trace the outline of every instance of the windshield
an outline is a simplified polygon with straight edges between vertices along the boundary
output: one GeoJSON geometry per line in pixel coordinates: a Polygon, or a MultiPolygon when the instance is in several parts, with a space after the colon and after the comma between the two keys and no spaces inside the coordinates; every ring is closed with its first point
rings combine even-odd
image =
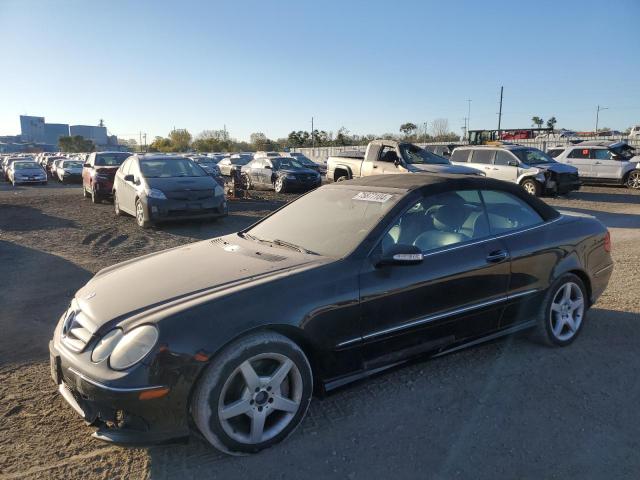
{"type": "Polygon", "coordinates": [[[529,165],[546,164],[557,163],[554,159],[540,150],[531,148],[524,149],[519,149],[511,150],[511,152],[517,156],[522,162],[529,165]]]}
{"type": "Polygon", "coordinates": [[[192,161],[184,158],[166,158],[162,159],[140,159],[140,166],[142,174],[146,178],[159,178],[182,177],[201,177],[206,176],[206,172],[192,161]]]}
{"type": "Polygon", "coordinates": [[[14,165],[14,170],[33,169],[40,169],[40,167],[37,163],[33,162],[15,162],[14,165]]]}
{"type": "Polygon", "coordinates": [[[242,157],[238,158],[232,158],[230,159],[230,163],[234,165],[246,165],[252,159],[245,157],[242,157]]]}
{"type": "Polygon", "coordinates": [[[97,154],[95,158],[95,166],[118,166],[122,164],[126,158],[127,158],[131,155],[125,152],[126,153],[107,153],[97,154]]]}
{"type": "Polygon", "coordinates": [[[307,194],[278,211],[251,229],[247,233],[257,240],[280,240],[320,255],[338,258],[344,257],[355,249],[384,216],[400,199],[402,195],[369,191],[356,188],[322,187],[307,194]]]}
{"type": "Polygon", "coordinates": [[[300,162],[295,159],[291,158],[275,158],[270,160],[276,169],[303,169],[305,168],[300,162]]]}
{"type": "Polygon", "coordinates": [[[412,144],[400,144],[399,148],[403,159],[409,164],[443,164],[447,165],[451,163],[447,159],[412,144]]]}
{"type": "Polygon", "coordinates": [[[82,162],[78,161],[66,161],[62,163],[64,169],[65,168],[81,168],[82,166],[82,162]]]}

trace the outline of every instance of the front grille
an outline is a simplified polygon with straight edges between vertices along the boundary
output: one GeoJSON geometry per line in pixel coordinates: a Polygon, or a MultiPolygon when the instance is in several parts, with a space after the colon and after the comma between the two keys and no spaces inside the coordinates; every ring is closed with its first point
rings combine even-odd
{"type": "Polygon", "coordinates": [[[62,343],[74,352],[81,352],[91,340],[94,332],[89,329],[89,324],[84,318],[82,312],[70,309],[67,313],[64,321],[61,336],[62,343]]]}
{"type": "Polygon", "coordinates": [[[213,190],[195,190],[191,191],[181,191],[165,192],[165,194],[168,199],[184,201],[192,201],[207,200],[213,198],[213,190]]]}

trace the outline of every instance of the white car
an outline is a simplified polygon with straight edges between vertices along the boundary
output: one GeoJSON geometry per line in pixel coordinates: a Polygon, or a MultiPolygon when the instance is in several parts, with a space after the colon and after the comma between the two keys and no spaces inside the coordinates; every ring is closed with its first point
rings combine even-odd
{"type": "Polygon", "coordinates": [[[640,189],[640,157],[631,146],[623,142],[591,141],[586,141],[569,147],[549,149],[548,153],[555,157],[556,161],[573,166],[577,168],[580,178],[590,183],[624,184],[629,188],[640,189]]]}
{"type": "Polygon", "coordinates": [[[630,129],[629,138],[630,139],[640,139],[640,125],[635,125],[630,129]]]}
{"type": "Polygon", "coordinates": [[[56,165],[55,175],[58,180],[63,183],[71,182],[73,181],[80,182],[82,179],[83,162],[81,160],[69,159],[58,161],[56,165]]]}
{"type": "Polygon", "coordinates": [[[517,145],[501,145],[475,146],[464,146],[455,148],[450,159],[452,164],[469,166],[485,173],[488,177],[520,184],[529,193],[537,196],[545,194],[564,194],[580,188],[580,183],[577,170],[573,167],[559,163],[539,149],[517,145]]]}

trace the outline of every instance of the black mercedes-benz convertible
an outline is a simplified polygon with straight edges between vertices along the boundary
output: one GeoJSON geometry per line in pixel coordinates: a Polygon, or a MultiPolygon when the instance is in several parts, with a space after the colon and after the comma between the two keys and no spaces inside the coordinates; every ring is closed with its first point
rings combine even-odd
{"type": "Polygon", "coordinates": [[[414,358],[440,355],[525,329],[533,329],[538,338],[552,346],[566,346],[579,335],[587,311],[605,289],[613,268],[609,233],[601,223],[591,217],[562,214],[513,184],[474,176],[405,174],[368,177],[325,186],[302,196],[244,231],[132,259],[101,271],[76,293],[68,310],[61,316],[50,345],[51,373],[65,399],[89,423],[97,427],[94,437],[113,442],[139,444],[167,441],[198,432],[217,449],[236,454],[257,452],[284,439],[302,421],[313,393],[317,395],[414,358]]]}

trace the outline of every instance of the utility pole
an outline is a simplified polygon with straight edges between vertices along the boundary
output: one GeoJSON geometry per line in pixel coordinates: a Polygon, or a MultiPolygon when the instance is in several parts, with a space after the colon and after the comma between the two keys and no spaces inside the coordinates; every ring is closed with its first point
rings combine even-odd
{"type": "Polygon", "coordinates": [[[139,145],[141,148],[142,144],[142,133],[143,132],[139,131],[139,145]]]}
{"type": "Polygon", "coordinates": [[[501,120],[502,114],[503,94],[503,86],[501,86],[500,95],[499,109],[498,118],[498,139],[502,138],[501,137],[501,120]]]}
{"type": "Polygon", "coordinates": [[[311,128],[312,144],[312,148],[315,148],[315,144],[314,129],[314,119],[312,115],[311,120],[311,128]]]}
{"type": "Polygon", "coordinates": [[[467,99],[468,105],[467,124],[466,122],[467,128],[467,133],[470,127],[470,109],[472,100],[471,99],[467,99]]]}
{"type": "Polygon", "coordinates": [[[143,134],[144,142],[144,150],[146,154],[147,151],[147,134],[145,133],[143,134]]]}
{"type": "Polygon", "coordinates": [[[605,110],[609,108],[607,107],[602,107],[599,105],[597,105],[596,121],[595,126],[595,133],[596,137],[598,136],[598,132],[599,116],[599,111],[605,110]]]}

